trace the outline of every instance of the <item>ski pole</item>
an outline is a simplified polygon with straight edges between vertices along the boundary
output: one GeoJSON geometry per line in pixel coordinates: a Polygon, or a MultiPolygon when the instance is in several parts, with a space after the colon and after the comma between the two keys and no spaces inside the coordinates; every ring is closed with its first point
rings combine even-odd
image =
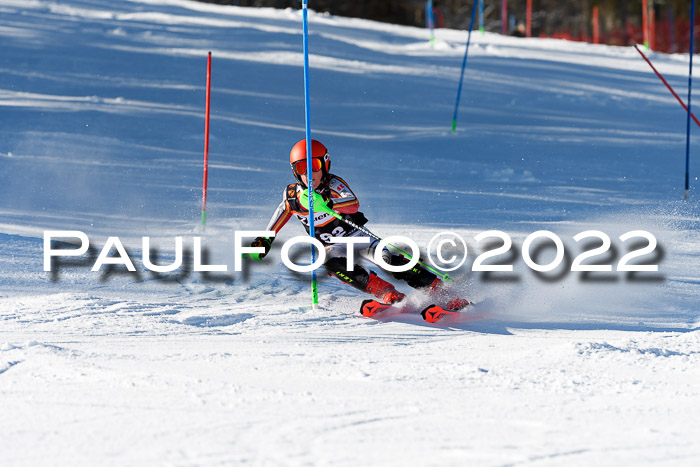
{"type": "MultiPolygon", "coordinates": [[[[341,221],[358,230],[381,243],[382,239],[368,230],[346,218],[319,202],[319,209],[327,213],[332,215],[341,221]]],[[[443,280],[452,281],[448,274],[445,274],[428,265],[419,259],[418,260],[418,264],[419,264],[439,277],[443,280]]],[[[388,246],[390,246],[409,259],[413,259],[413,256],[392,244],[388,243],[388,246]]]]}

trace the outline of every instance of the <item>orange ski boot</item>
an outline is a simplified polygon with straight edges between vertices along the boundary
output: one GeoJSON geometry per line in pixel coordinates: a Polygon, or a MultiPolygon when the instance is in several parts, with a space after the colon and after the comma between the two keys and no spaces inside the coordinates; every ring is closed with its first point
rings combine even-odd
{"type": "MultiPolygon", "coordinates": [[[[447,303],[442,307],[446,310],[451,311],[457,311],[463,309],[471,303],[467,300],[459,297],[453,297],[447,301],[447,303]]],[[[447,293],[443,287],[443,282],[440,278],[436,278],[433,282],[428,288],[428,293],[433,296],[443,296],[447,293]]]]}
{"type": "Polygon", "coordinates": [[[385,304],[393,304],[404,299],[405,295],[397,291],[393,285],[378,277],[375,273],[371,272],[369,280],[365,291],[380,299],[378,300],[385,304]]]}

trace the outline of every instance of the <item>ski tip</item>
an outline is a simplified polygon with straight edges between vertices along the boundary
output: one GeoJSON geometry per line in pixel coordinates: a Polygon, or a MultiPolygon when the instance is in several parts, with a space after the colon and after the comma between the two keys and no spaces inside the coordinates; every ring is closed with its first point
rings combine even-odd
{"type": "Polygon", "coordinates": [[[362,302],[360,309],[360,314],[363,316],[367,316],[367,314],[372,308],[372,302],[374,302],[374,300],[368,299],[362,302]]]}
{"type": "Polygon", "coordinates": [[[361,305],[360,312],[362,316],[367,317],[372,317],[384,310],[389,309],[392,305],[382,303],[372,299],[368,299],[363,301],[361,305]]]}
{"type": "Polygon", "coordinates": [[[429,306],[422,310],[420,314],[426,322],[431,323],[436,323],[447,316],[453,315],[459,313],[454,311],[448,311],[437,305],[434,304],[429,306]]]}

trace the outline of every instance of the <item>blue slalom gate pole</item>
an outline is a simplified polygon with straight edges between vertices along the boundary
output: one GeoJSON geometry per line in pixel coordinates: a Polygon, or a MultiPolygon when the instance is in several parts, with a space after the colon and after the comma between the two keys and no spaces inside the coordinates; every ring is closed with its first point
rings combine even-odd
{"type": "MultiPolygon", "coordinates": [[[[307,188],[309,191],[309,233],[311,238],[315,238],[314,213],[313,197],[311,194],[313,187],[312,153],[311,138],[310,111],[309,73],[308,32],[308,9],[307,0],[303,0],[303,43],[304,65],[304,81],[305,103],[305,127],[306,139],[307,161],[307,188]]],[[[318,289],[316,271],[312,270],[312,309],[318,308],[318,289]]],[[[312,265],[316,260],[316,254],[314,245],[312,243],[311,248],[312,265]]]]}
{"type": "Polygon", "coordinates": [[[463,60],[460,79],[457,94],[455,108],[453,116],[452,125],[452,132],[455,133],[456,129],[457,120],[459,104],[460,100],[463,83],[463,78],[466,66],[472,30],[474,22],[477,5],[477,1],[475,0],[472,11],[465,53],[463,60]]]}
{"type": "Polygon", "coordinates": [[[484,0],[479,0],[479,29],[481,34],[483,35],[484,33],[484,0]]]}
{"type": "Polygon", "coordinates": [[[430,42],[432,46],[435,40],[434,35],[434,25],[433,4],[433,0],[428,0],[426,4],[426,24],[429,29],[430,33],[430,42]]]}
{"type": "Polygon", "coordinates": [[[690,48],[689,71],[688,97],[687,106],[688,106],[687,121],[686,153],[685,184],[685,198],[689,198],[689,171],[690,149],[690,129],[691,107],[692,83],[693,56],[694,50],[694,34],[695,12],[695,0],[693,0],[691,8],[690,48]]]}

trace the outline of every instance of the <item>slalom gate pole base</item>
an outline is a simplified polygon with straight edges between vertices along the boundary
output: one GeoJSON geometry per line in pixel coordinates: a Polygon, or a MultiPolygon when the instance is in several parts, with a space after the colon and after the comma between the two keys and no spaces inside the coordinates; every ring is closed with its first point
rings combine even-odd
{"type": "Polygon", "coordinates": [[[689,190],[686,189],[685,192],[684,199],[688,199],[689,197],[689,190]]]}
{"type": "Polygon", "coordinates": [[[207,216],[206,211],[202,211],[201,216],[201,225],[204,226],[206,225],[206,218],[207,216]]]}

